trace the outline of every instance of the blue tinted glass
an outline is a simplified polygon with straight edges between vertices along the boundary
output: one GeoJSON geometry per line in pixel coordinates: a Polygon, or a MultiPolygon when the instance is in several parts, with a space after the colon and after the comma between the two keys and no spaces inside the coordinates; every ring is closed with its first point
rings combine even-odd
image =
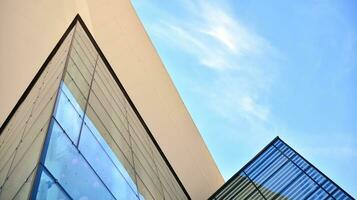
{"type": "Polygon", "coordinates": [[[60,188],[54,181],[54,180],[49,177],[45,171],[42,171],[41,174],[40,182],[38,187],[38,191],[36,195],[36,199],[41,200],[65,200],[70,199],[60,188]]]}
{"type": "Polygon", "coordinates": [[[60,126],[52,119],[52,128],[50,133],[50,139],[48,148],[46,156],[45,165],[48,169],[58,181],[61,186],[69,193],[73,199],[113,199],[113,198],[97,176],[72,143],[62,130],[60,126]]]}
{"type": "Polygon", "coordinates": [[[94,169],[114,195],[118,199],[137,199],[134,190],[130,187],[129,183],[125,180],[123,176],[119,171],[119,170],[114,164],[111,159],[105,151],[103,147],[98,143],[98,141],[91,132],[85,124],[82,130],[80,142],[79,147],[80,150],[94,169]]]}
{"type": "Polygon", "coordinates": [[[91,131],[97,140],[110,158],[114,163],[116,167],[124,177],[127,182],[133,189],[137,194],[137,187],[136,185],[127,171],[120,161],[119,161],[117,157],[105,140],[101,135],[89,118],[86,115],[84,121],[84,122],[91,131]]]}
{"type": "Polygon", "coordinates": [[[81,116],[78,113],[75,109],[73,105],[73,100],[71,100],[67,97],[65,93],[61,91],[59,95],[59,97],[55,115],[54,115],[57,120],[61,125],[67,134],[75,144],[77,142],[80,129],[82,120],[81,116]]]}

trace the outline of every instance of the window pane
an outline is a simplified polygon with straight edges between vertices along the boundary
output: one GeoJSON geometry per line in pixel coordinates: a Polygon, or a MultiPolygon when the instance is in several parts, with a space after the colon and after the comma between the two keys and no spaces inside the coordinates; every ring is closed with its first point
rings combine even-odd
{"type": "Polygon", "coordinates": [[[113,199],[113,198],[97,176],[75,147],[70,140],[66,135],[58,124],[53,120],[50,139],[45,162],[45,165],[62,186],[69,194],[72,198],[77,199],[85,198],[90,199],[113,199]]]}
{"type": "MultiPolygon", "coordinates": [[[[96,138],[88,128],[85,124],[82,131],[79,148],[88,161],[117,199],[138,199],[132,187],[135,188],[135,186],[130,179],[128,183],[124,178],[123,175],[119,172],[119,168],[116,167],[111,159],[106,151],[112,151],[108,148],[103,148],[96,138]],[[131,186],[128,184],[131,183],[131,186]]],[[[97,137],[101,137],[98,134],[97,137]]],[[[104,142],[103,138],[101,141],[104,142]]]]}
{"type": "Polygon", "coordinates": [[[41,200],[63,200],[70,199],[60,188],[54,181],[54,180],[49,177],[45,171],[42,171],[41,174],[40,182],[38,187],[38,191],[36,197],[36,199],[41,200]]]}
{"type": "Polygon", "coordinates": [[[60,91],[59,98],[56,110],[55,117],[57,120],[74,143],[77,143],[79,133],[82,122],[82,118],[78,112],[76,110],[72,103],[73,99],[68,98],[64,92],[60,91]]]}

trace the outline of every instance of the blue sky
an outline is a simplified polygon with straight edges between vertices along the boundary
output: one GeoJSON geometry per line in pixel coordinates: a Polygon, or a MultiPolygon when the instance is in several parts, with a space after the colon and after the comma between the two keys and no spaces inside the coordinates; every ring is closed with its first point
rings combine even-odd
{"type": "Polygon", "coordinates": [[[295,1],[273,0],[269,1],[235,0],[206,1],[172,0],[168,1],[156,0],[133,0],[133,4],[177,88],[225,179],[229,178],[275,137],[278,135],[323,172],[353,196],[357,197],[357,17],[357,1],[334,1],[330,0],[312,1],[295,1]]]}

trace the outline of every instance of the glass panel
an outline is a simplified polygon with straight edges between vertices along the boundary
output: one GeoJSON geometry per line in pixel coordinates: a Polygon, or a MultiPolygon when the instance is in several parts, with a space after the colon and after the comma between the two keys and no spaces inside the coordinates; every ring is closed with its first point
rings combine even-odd
{"type": "Polygon", "coordinates": [[[69,138],[63,131],[59,125],[52,119],[52,123],[51,134],[49,144],[45,161],[45,165],[62,186],[69,194],[72,198],[77,199],[85,198],[92,199],[113,199],[113,198],[105,187],[102,182],[71,142],[69,138]]]}
{"type": "Polygon", "coordinates": [[[38,193],[37,191],[36,199],[41,200],[65,200],[70,199],[54,180],[44,171],[42,170],[41,174],[39,175],[41,176],[40,181],[38,188],[38,193]]]}
{"type": "MultiPolygon", "coordinates": [[[[111,150],[100,145],[104,143],[99,144],[99,142],[85,124],[82,130],[79,148],[88,161],[117,199],[137,199],[136,192],[131,188],[135,188],[135,184],[130,180],[127,182],[116,166],[112,160],[113,157],[110,157],[106,151],[111,151],[111,150]]],[[[98,134],[97,137],[101,137],[98,134]]],[[[103,138],[101,141],[104,142],[103,138]]],[[[123,169],[123,167],[120,168],[123,169]]]]}
{"type": "Polygon", "coordinates": [[[104,126],[102,121],[101,120],[93,110],[91,106],[89,104],[87,111],[88,119],[86,115],[85,119],[85,123],[89,126],[91,130],[97,130],[105,140],[108,145],[114,153],[115,155],[122,164],[133,179],[135,179],[135,173],[133,167],[132,152],[130,147],[121,136],[121,140],[119,134],[119,140],[115,140],[112,136],[104,126]],[[92,120],[93,124],[90,122],[92,120]]]}
{"type": "MultiPolygon", "coordinates": [[[[78,113],[73,105],[74,100],[74,96],[67,97],[65,93],[61,91],[60,90],[56,111],[54,115],[59,124],[61,125],[67,134],[76,145],[78,138],[82,122],[82,116],[78,113]]],[[[63,83],[63,87],[67,87],[64,85],[63,83]]]]}

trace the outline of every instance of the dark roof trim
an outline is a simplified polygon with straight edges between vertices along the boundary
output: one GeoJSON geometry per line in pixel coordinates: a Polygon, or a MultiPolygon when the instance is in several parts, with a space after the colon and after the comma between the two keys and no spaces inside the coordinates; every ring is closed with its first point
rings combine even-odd
{"type": "Polygon", "coordinates": [[[296,151],[291,146],[286,143],[281,139],[278,136],[275,138],[267,145],[256,155],[246,164],[236,173],[226,182],[213,194],[209,197],[209,200],[213,200],[215,196],[221,192],[223,190],[233,181],[238,177],[241,172],[245,169],[253,162],[263,153],[278,140],[280,141],[293,151],[296,154],[300,157],[309,165],[313,168],[319,173],[323,176],[329,181],[342,191],[348,196],[352,199],[354,199],[351,195],[344,190],[337,184],[333,181],[307,160],[296,151]]]}
{"type": "Polygon", "coordinates": [[[233,181],[238,177],[241,172],[253,162],[263,153],[276,141],[280,138],[278,137],[276,137],[266,146],[257,154],[247,163],[237,172],[228,180],[214,193],[207,199],[212,200],[213,200],[216,195],[218,194],[225,188],[233,181]]]}
{"type": "Polygon", "coordinates": [[[348,193],[332,180],[327,176],[311,163],[302,156],[289,145],[282,140],[281,139],[279,140],[283,143],[295,153],[299,156],[308,164],[312,167],[319,173],[323,176],[329,181],[333,184],[339,189],[342,191],[348,196],[352,199],[355,199],[348,193]]]}

